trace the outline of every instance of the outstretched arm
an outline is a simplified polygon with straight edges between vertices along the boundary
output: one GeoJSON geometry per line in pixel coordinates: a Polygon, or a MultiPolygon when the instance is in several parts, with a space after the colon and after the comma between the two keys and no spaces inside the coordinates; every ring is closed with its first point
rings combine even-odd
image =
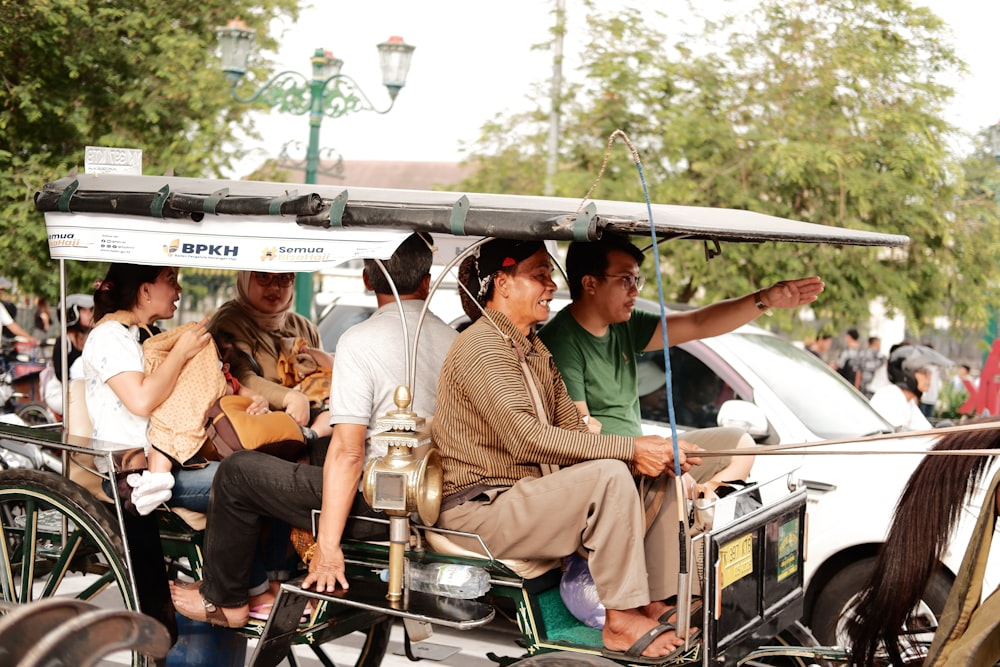
{"type": "MultiPolygon", "coordinates": [[[[769,309],[783,309],[799,307],[815,301],[825,286],[818,276],[813,277],[782,281],[771,286],[741,297],[720,301],[710,305],[690,311],[668,315],[669,344],[673,345],[726,333],[754,320],[769,309]]],[[[646,351],[663,349],[662,323],[656,330],[645,349],[646,351]]]]}

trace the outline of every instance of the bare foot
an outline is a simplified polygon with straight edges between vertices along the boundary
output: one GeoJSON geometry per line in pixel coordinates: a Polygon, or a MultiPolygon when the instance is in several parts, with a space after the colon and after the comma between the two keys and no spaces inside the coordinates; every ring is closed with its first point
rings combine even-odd
{"type": "Polygon", "coordinates": [[[276,595],[269,590],[268,590],[260,594],[250,596],[248,600],[248,605],[250,609],[252,609],[264,606],[272,606],[276,600],[276,595]]]}
{"type": "Polygon", "coordinates": [[[190,619],[230,628],[242,627],[249,621],[249,609],[247,605],[239,607],[224,607],[210,603],[203,598],[199,587],[180,585],[171,580],[170,589],[172,601],[177,612],[190,619]]]}
{"type": "MultiPolygon", "coordinates": [[[[645,616],[653,621],[662,622],[658,619],[669,609],[673,609],[674,608],[663,601],[654,601],[638,609],[645,616]]],[[[670,617],[669,622],[676,622],[676,613],[670,617]]]]}
{"type": "MultiPolygon", "coordinates": [[[[602,641],[605,648],[614,651],[626,651],[639,639],[649,631],[659,625],[658,621],[648,618],[640,609],[617,610],[607,609],[605,626],[602,631],[602,641]]],[[[670,654],[678,647],[684,645],[684,640],[677,637],[675,632],[671,630],[661,633],[641,654],[646,657],[662,657],[670,654]]]]}

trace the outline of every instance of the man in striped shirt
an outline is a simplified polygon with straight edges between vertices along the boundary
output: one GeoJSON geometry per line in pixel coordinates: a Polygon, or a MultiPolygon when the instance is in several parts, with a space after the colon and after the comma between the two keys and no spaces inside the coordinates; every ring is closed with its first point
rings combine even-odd
{"type": "MultiPolygon", "coordinates": [[[[674,628],[675,611],[667,599],[676,593],[679,554],[677,509],[671,484],[675,468],[671,441],[655,436],[602,435],[588,431],[546,348],[534,332],[534,325],[547,319],[555,288],[552,263],[541,243],[492,240],[462,264],[459,278],[476,300],[465,305],[469,316],[483,315],[458,337],[445,360],[439,383],[433,433],[444,466],[444,498],[439,526],[477,533],[499,558],[562,558],[582,547],[588,554],[590,570],[607,613],[602,638],[607,656],[620,659],[671,656],[685,643],[674,628]],[[667,488],[661,506],[646,513],[634,476],[665,479],[667,488]]],[[[683,473],[702,460],[684,453],[697,449],[682,441],[678,468],[683,473]]]]}

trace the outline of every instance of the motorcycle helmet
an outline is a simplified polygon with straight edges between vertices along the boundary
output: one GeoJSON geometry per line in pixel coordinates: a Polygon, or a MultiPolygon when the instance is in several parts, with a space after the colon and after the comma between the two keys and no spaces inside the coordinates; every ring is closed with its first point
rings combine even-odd
{"type": "Polygon", "coordinates": [[[887,364],[887,372],[890,383],[913,393],[919,398],[922,393],[918,388],[916,373],[922,370],[926,371],[932,366],[940,366],[945,367],[953,365],[952,361],[932,348],[921,345],[912,345],[908,344],[897,347],[891,351],[887,364]]]}
{"type": "Polygon", "coordinates": [[[80,308],[94,309],[94,298],[90,295],[76,293],[78,294],[72,294],[66,297],[66,327],[69,329],[80,325],[80,308]]]}

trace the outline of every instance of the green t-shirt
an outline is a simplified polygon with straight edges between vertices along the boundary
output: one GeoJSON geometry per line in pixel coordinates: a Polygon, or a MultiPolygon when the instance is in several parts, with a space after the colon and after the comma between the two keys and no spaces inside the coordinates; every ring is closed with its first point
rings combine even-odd
{"type": "Polygon", "coordinates": [[[577,323],[569,308],[565,308],[540,330],[539,336],[550,351],[567,387],[569,394],[574,401],[585,401],[592,415],[602,423],[602,433],[629,436],[641,436],[641,418],[637,382],[636,357],[648,344],[660,321],[659,315],[646,311],[634,310],[629,321],[610,325],[607,333],[601,337],[593,336],[577,323]]]}

